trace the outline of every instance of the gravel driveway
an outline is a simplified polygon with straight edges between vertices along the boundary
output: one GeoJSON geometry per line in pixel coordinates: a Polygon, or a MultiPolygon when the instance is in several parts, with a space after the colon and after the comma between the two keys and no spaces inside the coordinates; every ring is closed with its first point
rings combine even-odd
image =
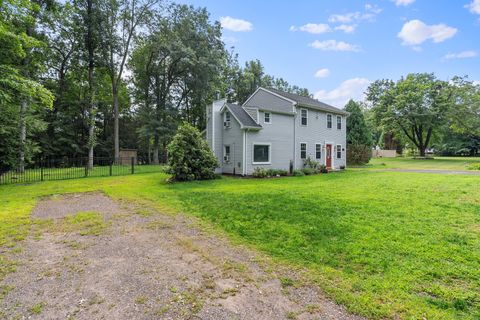
{"type": "Polygon", "coordinates": [[[31,215],[35,222],[30,237],[23,244],[23,250],[11,257],[18,262],[17,272],[9,274],[0,284],[9,291],[1,302],[0,316],[9,319],[210,319],[361,319],[347,313],[343,308],[325,298],[319,289],[300,280],[302,273],[275,266],[264,256],[245,248],[232,244],[223,237],[200,227],[197,220],[183,215],[162,214],[150,208],[134,206],[116,202],[100,193],[86,193],[55,197],[41,200],[31,215]],[[95,212],[101,215],[106,227],[96,234],[84,234],[79,230],[71,230],[59,228],[68,216],[85,211],[95,212]]]}

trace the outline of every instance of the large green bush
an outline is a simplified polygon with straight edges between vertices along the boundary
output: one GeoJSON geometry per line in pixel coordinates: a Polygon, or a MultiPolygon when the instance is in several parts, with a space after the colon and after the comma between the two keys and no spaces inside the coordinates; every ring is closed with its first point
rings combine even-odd
{"type": "Polygon", "coordinates": [[[176,181],[186,181],[211,179],[215,178],[214,170],[219,165],[207,143],[202,137],[200,132],[195,128],[188,124],[183,124],[178,128],[177,132],[172,141],[167,147],[168,155],[168,163],[169,167],[168,172],[172,175],[172,179],[176,181]]]}
{"type": "Polygon", "coordinates": [[[350,165],[362,165],[367,164],[370,160],[372,153],[371,147],[366,145],[348,145],[347,148],[347,164],[350,165]]]}

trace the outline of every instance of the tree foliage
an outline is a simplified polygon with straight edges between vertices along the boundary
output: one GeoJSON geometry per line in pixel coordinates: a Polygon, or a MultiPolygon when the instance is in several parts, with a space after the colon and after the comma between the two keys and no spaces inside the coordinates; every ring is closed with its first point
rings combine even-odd
{"type": "Polygon", "coordinates": [[[197,129],[188,124],[182,124],[178,129],[176,134],[168,146],[168,159],[169,171],[172,175],[172,178],[177,181],[185,181],[198,180],[213,179],[215,176],[214,170],[218,165],[216,158],[205,140],[197,129]]]}
{"type": "Polygon", "coordinates": [[[381,80],[373,83],[367,91],[367,99],[371,104],[377,122],[389,131],[394,131],[403,134],[418,149],[420,156],[425,156],[425,151],[430,145],[435,134],[440,127],[446,123],[449,111],[453,105],[452,94],[448,83],[437,79],[433,74],[422,73],[420,74],[410,74],[395,83],[388,80],[381,80]]]}
{"type": "Polygon", "coordinates": [[[372,143],[372,134],[369,128],[366,123],[363,112],[360,106],[360,104],[352,100],[350,100],[345,107],[345,111],[349,112],[350,114],[347,119],[347,144],[358,145],[363,145],[371,147],[372,143]]]}

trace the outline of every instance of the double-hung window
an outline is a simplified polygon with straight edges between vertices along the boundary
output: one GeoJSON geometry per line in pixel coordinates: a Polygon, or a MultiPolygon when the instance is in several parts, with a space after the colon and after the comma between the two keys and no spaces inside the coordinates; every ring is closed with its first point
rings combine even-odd
{"type": "Polygon", "coordinates": [[[331,114],[327,114],[327,129],[331,129],[332,127],[332,116],[331,114]]]}
{"type": "Polygon", "coordinates": [[[231,116],[230,112],[226,111],[228,112],[225,112],[224,127],[229,128],[230,126],[231,120],[231,116]]]}
{"type": "Polygon", "coordinates": [[[307,157],[307,144],[305,143],[301,143],[300,146],[300,155],[301,159],[306,159],[307,157]]]}
{"type": "Polygon", "coordinates": [[[303,126],[307,126],[308,122],[308,110],[306,109],[301,109],[301,125],[303,126]]]}
{"type": "Polygon", "coordinates": [[[271,123],[271,113],[267,112],[265,112],[264,115],[264,123],[271,123]]]}
{"type": "Polygon", "coordinates": [[[224,162],[229,164],[230,160],[231,149],[229,145],[225,145],[224,148],[224,162]]]}
{"type": "Polygon", "coordinates": [[[316,144],[315,147],[315,158],[318,159],[316,160],[321,159],[322,147],[322,145],[320,144],[316,144]]]}
{"type": "Polygon", "coordinates": [[[271,145],[269,144],[254,144],[253,149],[253,164],[269,164],[271,161],[271,145]]]}
{"type": "Polygon", "coordinates": [[[336,158],[338,159],[342,159],[342,147],[341,145],[337,145],[336,148],[336,158]]]}
{"type": "Polygon", "coordinates": [[[341,116],[337,116],[337,129],[340,130],[342,129],[342,118],[341,116]]]}

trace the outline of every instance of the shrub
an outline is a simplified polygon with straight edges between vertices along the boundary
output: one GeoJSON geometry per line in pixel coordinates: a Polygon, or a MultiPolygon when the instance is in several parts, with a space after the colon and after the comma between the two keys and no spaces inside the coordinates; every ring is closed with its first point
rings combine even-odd
{"type": "Polygon", "coordinates": [[[307,167],[300,170],[305,174],[303,175],[313,175],[317,173],[318,173],[315,169],[309,168],[307,167]]]}
{"type": "Polygon", "coordinates": [[[296,170],[293,171],[293,175],[296,176],[303,176],[305,175],[303,171],[301,170],[296,169],[296,170]]]}
{"type": "Polygon", "coordinates": [[[371,149],[369,146],[365,145],[348,145],[347,148],[347,162],[348,164],[357,165],[362,165],[367,164],[370,160],[372,153],[371,149]]]}
{"type": "Polygon", "coordinates": [[[268,176],[267,171],[266,169],[258,167],[256,167],[253,172],[252,175],[253,177],[260,178],[264,178],[268,176]]]}
{"type": "Polygon", "coordinates": [[[321,165],[320,164],[319,162],[314,160],[309,157],[307,157],[304,161],[304,166],[305,168],[309,168],[313,169],[317,171],[319,170],[321,165]]]}
{"type": "Polygon", "coordinates": [[[328,173],[328,170],[326,166],[324,165],[320,165],[318,169],[319,172],[322,173],[328,173]]]}
{"type": "Polygon", "coordinates": [[[287,170],[279,169],[268,169],[267,171],[267,175],[272,177],[279,176],[286,176],[288,175],[288,171],[287,170]]]}
{"type": "Polygon", "coordinates": [[[218,164],[217,160],[198,130],[189,124],[184,124],[179,127],[175,136],[167,148],[168,154],[168,172],[172,175],[172,179],[176,181],[186,181],[212,179],[216,177],[214,171],[218,164]]]}
{"type": "Polygon", "coordinates": [[[468,170],[480,170],[480,163],[475,163],[471,164],[468,166],[468,170]]]}

